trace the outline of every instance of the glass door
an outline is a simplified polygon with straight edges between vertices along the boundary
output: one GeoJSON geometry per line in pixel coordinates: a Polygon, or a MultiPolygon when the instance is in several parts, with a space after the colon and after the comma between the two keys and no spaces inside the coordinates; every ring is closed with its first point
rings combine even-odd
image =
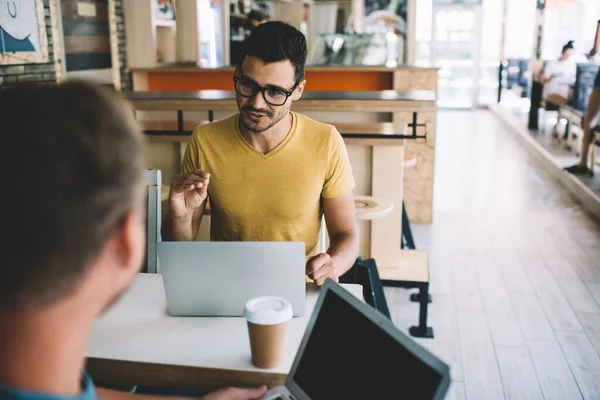
{"type": "Polygon", "coordinates": [[[438,5],[434,3],[432,15],[432,36],[431,59],[432,65],[440,68],[438,75],[438,103],[439,107],[460,108],[472,108],[477,106],[479,86],[479,55],[481,31],[480,10],[480,5],[459,5],[455,4],[443,5],[438,5]]]}

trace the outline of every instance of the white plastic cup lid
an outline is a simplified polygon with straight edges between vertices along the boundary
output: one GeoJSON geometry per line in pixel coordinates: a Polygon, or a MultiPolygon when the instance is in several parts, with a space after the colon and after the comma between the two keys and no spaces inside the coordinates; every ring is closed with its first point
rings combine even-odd
{"type": "Polygon", "coordinates": [[[290,303],[285,298],[270,296],[251,298],[246,304],[244,312],[244,316],[248,322],[259,325],[273,325],[282,323],[290,320],[293,316],[293,311],[290,303]]]}

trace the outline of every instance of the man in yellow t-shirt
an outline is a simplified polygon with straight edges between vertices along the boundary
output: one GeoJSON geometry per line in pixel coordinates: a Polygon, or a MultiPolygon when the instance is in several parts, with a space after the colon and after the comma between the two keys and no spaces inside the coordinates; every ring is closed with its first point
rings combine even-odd
{"type": "Polygon", "coordinates": [[[292,102],[301,98],[305,84],[304,73],[307,52],[305,36],[295,28],[282,22],[268,22],[258,26],[244,43],[241,60],[233,76],[239,113],[220,121],[197,127],[189,142],[182,165],[182,172],[172,183],[170,193],[170,210],[163,224],[163,240],[190,241],[195,240],[208,197],[211,209],[211,241],[303,241],[306,247],[308,276],[321,286],[327,277],[335,281],[352,266],[358,254],[358,238],[355,222],[353,195],[354,179],[343,139],[333,126],[317,122],[305,116],[290,111],[292,102]],[[331,244],[326,253],[314,255],[324,214],[331,244]]]}

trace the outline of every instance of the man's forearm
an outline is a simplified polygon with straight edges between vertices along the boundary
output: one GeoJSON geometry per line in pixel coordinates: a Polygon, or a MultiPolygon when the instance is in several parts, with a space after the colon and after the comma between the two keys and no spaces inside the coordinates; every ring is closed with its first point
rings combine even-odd
{"type": "Polygon", "coordinates": [[[195,239],[193,223],[193,217],[179,218],[175,218],[169,212],[163,221],[161,231],[162,241],[192,241],[195,239]]]}
{"type": "Polygon", "coordinates": [[[359,247],[358,233],[354,230],[352,231],[338,234],[331,238],[329,248],[327,252],[334,262],[337,275],[340,276],[349,270],[354,264],[358,255],[358,245],[359,247]]]}

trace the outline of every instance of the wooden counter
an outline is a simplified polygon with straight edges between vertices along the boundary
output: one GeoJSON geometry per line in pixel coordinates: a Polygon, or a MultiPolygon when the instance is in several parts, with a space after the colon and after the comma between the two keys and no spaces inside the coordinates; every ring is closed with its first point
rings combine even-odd
{"type": "MultiPolygon", "coordinates": [[[[291,108],[295,111],[336,111],[387,112],[391,113],[407,111],[435,110],[436,106],[435,94],[431,91],[423,90],[397,91],[392,90],[382,91],[359,91],[355,92],[337,91],[321,91],[305,92],[300,99],[294,102],[291,108]]],[[[236,95],[235,91],[213,90],[196,91],[140,92],[123,92],[126,99],[130,101],[135,110],[176,111],[209,111],[226,110],[237,111],[236,95]]]]}

